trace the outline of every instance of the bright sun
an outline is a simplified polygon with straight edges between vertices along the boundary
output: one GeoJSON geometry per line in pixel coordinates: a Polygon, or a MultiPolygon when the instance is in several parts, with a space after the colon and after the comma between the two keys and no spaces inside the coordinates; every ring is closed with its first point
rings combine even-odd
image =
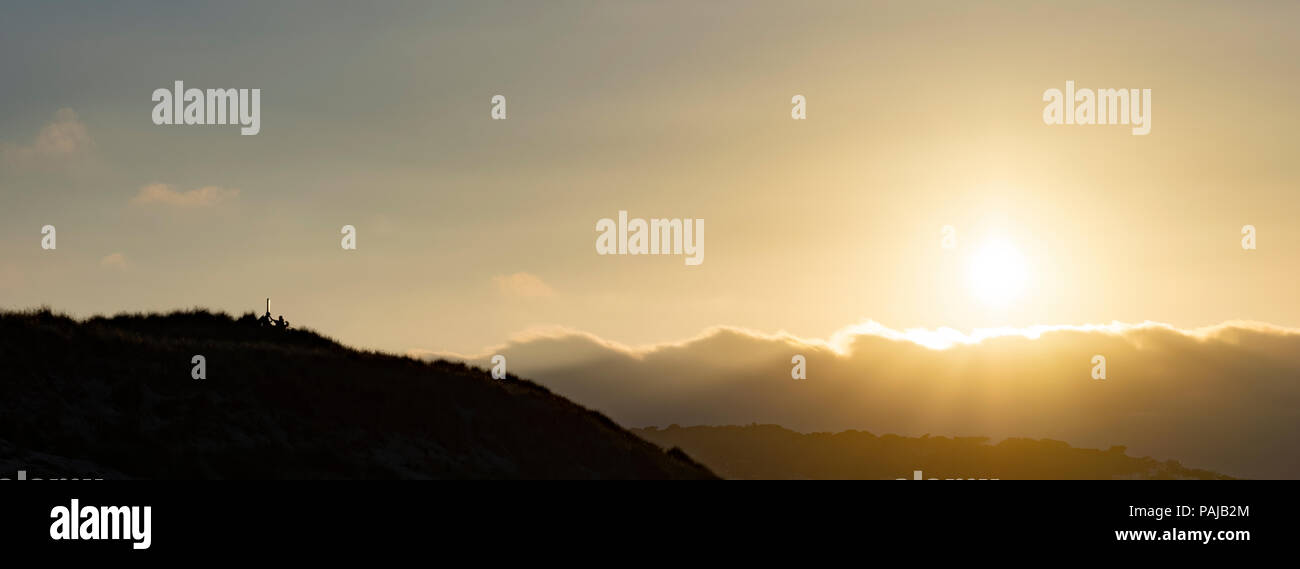
{"type": "Polygon", "coordinates": [[[1011,244],[1003,240],[991,240],[984,243],[971,259],[968,272],[970,285],[975,296],[986,304],[1002,307],[1007,305],[1018,297],[1024,290],[1028,276],[1025,260],[1019,251],[1011,244]]]}

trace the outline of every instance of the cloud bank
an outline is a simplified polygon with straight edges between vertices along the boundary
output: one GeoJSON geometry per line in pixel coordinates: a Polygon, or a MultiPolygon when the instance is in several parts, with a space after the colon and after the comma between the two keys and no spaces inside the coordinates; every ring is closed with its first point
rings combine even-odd
{"type": "Polygon", "coordinates": [[[1053,438],[1084,447],[1128,446],[1132,455],[1180,459],[1184,464],[1245,477],[1300,478],[1300,331],[1256,323],[1236,322],[1187,331],[1156,323],[1042,327],[1012,330],[983,330],[968,335],[951,330],[895,330],[870,322],[848,328],[825,341],[721,327],[681,342],[639,347],[624,346],[578,331],[558,329],[528,333],[491,352],[474,356],[413,351],[414,355],[463,360],[486,368],[493,353],[506,355],[511,372],[532,379],[627,426],[708,425],[771,423],[806,432],[854,429],[913,435],[1053,438]],[[799,353],[807,358],[807,380],[791,380],[791,357],[799,353]],[[1107,380],[1092,380],[1093,355],[1106,356],[1107,380]]]}

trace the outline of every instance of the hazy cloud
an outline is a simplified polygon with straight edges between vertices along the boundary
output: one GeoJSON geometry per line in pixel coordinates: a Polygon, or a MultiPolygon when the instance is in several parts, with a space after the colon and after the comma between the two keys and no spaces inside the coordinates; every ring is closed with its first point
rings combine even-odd
{"type": "Polygon", "coordinates": [[[637,347],[622,346],[576,331],[532,332],[484,355],[460,358],[486,368],[491,353],[507,355],[513,373],[536,380],[579,403],[604,412],[625,426],[772,423],[803,431],[868,430],[882,434],[1053,438],[1086,447],[1128,446],[1134,454],[1182,460],[1184,464],[1247,477],[1300,477],[1300,414],[1300,331],[1259,324],[1235,322],[1197,330],[1181,330],[1159,324],[1042,327],[1020,330],[991,330],[968,335],[951,330],[892,330],[874,323],[849,327],[827,341],[719,327],[683,342],[637,347]],[[1099,353],[1107,358],[1107,380],[1091,379],[1091,358],[1099,353]],[[790,375],[794,353],[807,358],[807,380],[794,381],[790,375]]]}
{"type": "Polygon", "coordinates": [[[502,275],[494,276],[492,280],[501,294],[511,297],[524,298],[539,298],[550,297],[554,295],[554,290],[537,276],[526,272],[518,272],[510,275],[502,275]]]}
{"type": "Polygon", "coordinates": [[[93,142],[84,123],[80,120],[75,111],[69,108],[62,108],[55,113],[54,120],[43,127],[30,144],[25,145],[0,142],[0,154],[7,163],[26,163],[34,160],[58,158],[77,154],[92,146],[93,142]]]}
{"type": "Polygon", "coordinates": [[[125,269],[127,265],[125,255],[119,252],[107,255],[100,260],[101,267],[120,270],[125,269]]]}
{"type": "Polygon", "coordinates": [[[183,192],[178,191],[171,185],[159,183],[143,186],[132,200],[133,204],[162,204],[172,206],[188,208],[209,206],[235,199],[239,196],[239,189],[230,189],[214,186],[208,186],[183,192]]]}

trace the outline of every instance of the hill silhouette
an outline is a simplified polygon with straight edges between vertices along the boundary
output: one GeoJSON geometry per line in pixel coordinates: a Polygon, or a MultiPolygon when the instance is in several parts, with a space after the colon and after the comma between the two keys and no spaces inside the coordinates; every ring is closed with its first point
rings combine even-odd
{"type": "Polygon", "coordinates": [[[661,446],[679,447],[723,477],[737,479],[912,479],[918,469],[925,479],[1224,479],[1230,478],[1211,471],[1186,468],[1174,460],[1162,461],[1127,456],[1122,445],[1103,450],[1074,448],[1062,441],[1010,438],[991,446],[987,437],[905,437],[894,435],[877,436],[863,431],[803,434],[774,425],[670,427],[663,429],[652,427],[632,431],[661,446]]]}
{"type": "Polygon", "coordinates": [[[201,310],[146,315],[138,314],[76,320],[44,310],[0,313],[0,477],[12,478],[18,469],[40,478],[449,478],[708,479],[716,476],[677,449],[666,452],[627,431],[604,416],[573,403],[532,382],[512,376],[497,381],[484,371],[447,361],[426,362],[411,358],[354,350],[308,330],[261,330],[251,312],[238,319],[201,310]],[[205,356],[207,377],[191,379],[192,356],[205,356]]]}

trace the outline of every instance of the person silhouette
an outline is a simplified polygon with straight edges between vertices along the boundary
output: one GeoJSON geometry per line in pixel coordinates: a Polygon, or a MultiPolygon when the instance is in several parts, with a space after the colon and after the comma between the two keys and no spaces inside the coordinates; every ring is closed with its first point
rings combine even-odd
{"type": "Polygon", "coordinates": [[[283,317],[283,315],[280,315],[277,320],[276,323],[279,327],[283,329],[287,329],[289,324],[283,317]]]}

